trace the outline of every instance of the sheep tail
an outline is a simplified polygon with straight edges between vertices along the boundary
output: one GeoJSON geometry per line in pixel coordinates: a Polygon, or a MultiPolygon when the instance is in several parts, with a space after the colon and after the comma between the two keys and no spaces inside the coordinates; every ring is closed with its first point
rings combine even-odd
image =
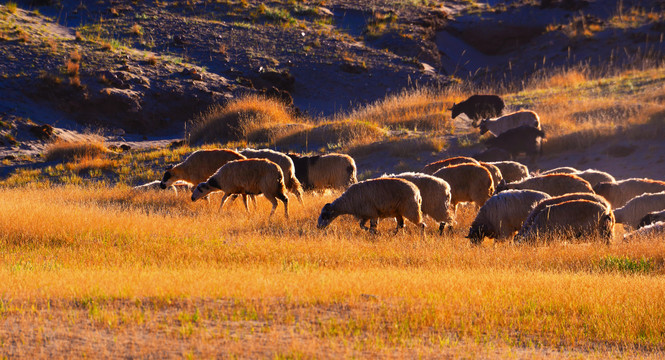
{"type": "Polygon", "coordinates": [[[302,198],[303,194],[303,188],[301,184],[296,177],[292,174],[290,180],[289,178],[289,183],[288,190],[295,194],[298,199],[300,203],[304,203],[302,198]]]}

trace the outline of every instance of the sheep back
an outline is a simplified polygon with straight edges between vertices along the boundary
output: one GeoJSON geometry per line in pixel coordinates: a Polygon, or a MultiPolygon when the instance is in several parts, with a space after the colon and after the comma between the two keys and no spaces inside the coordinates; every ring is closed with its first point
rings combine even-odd
{"type": "Polygon", "coordinates": [[[471,164],[461,164],[452,166],[445,167],[435,172],[433,176],[440,178],[447,182],[451,189],[451,205],[454,206],[461,202],[473,202],[480,207],[492,196],[494,189],[491,175],[489,171],[481,165],[471,164]]]}
{"type": "Polygon", "coordinates": [[[609,173],[597,170],[591,169],[586,170],[572,173],[572,174],[580,177],[588,181],[592,187],[593,187],[602,182],[616,182],[615,178],[611,175],[609,173]]]}
{"type": "Polygon", "coordinates": [[[557,174],[572,174],[580,172],[581,171],[577,169],[572,167],[559,167],[551,169],[541,172],[540,175],[557,174]]]}
{"type": "Polygon", "coordinates": [[[508,183],[520,181],[526,179],[530,177],[529,171],[527,166],[515,161],[499,161],[497,162],[491,162],[489,163],[497,167],[498,167],[501,172],[503,179],[508,183]]]}
{"type": "Polygon", "coordinates": [[[632,241],[638,238],[645,238],[647,237],[652,238],[658,236],[663,236],[665,233],[665,222],[661,221],[654,223],[628,233],[624,234],[624,241],[632,241]]]}
{"type": "Polygon", "coordinates": [[[240,153],[248,158],[267,159],[278,165],[282,171],[286,188],[293,193],[300,199],[302,198],[303,188],[296,176],[294,164],[290,157],[283,153],[269,149],[243,149],[240,153]]]}
{"type": "Polygon", "coordinates": [[[665,221],[665,210],[660,211],[652,212],[644,216],[640,221],[638,228],[641,228],[652,224],[658,222],[665,221]]]}
{"type": "Polygon", "coordinates": [[[549,174],[540,176],[528,178],[521,181],[505,184],[501,184],[497,190],[499,192],[508,189],[528,189],[542,191],[547,193],[551,196],[557,196],[566,194],[579,192],[586,193],[593,193],[593,189],[587,181],[577,176],[569,174],[549,174]]]}
{"type": "Polygon", "coordinates": [[[310,157],[308,167],[308,176],[309,186],[314,189],[327,189],[325,188],[340,189],[345,188],[352,184],[357,183],[357,168],[354,160],[350,155],[333,153],[332,154],[310,157]]]}
{"type": "Polygon", "coordinates": [[[539,202],[545,199],[550,199],[549,195],[543,192],[532,190],[508,190],[492,196],[480,209],[476,217],[472,223],[467,237],[474,243],[479,243],[486,236],[492,238],[502,239],[511,236],[521,228],[525,219],[539,202]]]}
{"type": "Polygon", "coordinates": [[[437,161],[426,165],[421,171],[422,173],[430,175],[434,174],[435,172],[444,167],[456,165],[461,164],[467,164],[469,163],[479,165],[481,163],[477,160],[469,157],[461,156],[456,157],[449,158],[442,160],[437,161]]]}
{"type": "Polygon", "coordinates": [[[497,136],[511,129],[523,126],[529,126],[539,130],[541,129],[539,116],[534,111],[528,110],[522,110],[504,115],[500,117],[492,119],[485,119],[480,122],[479,126],[480,134],[484,134],[489,131],[494,135],[497,136]]]}
{"type": "Polygon", "coordinates": [[[284,182],[284,177],[280,167],[270,160],[257,158],[232,161],[223,166],[212,176],[206,181],[209,185],[222,191],[226,194],[250,194],[254,195],[263,194],[268,198],[273,197],[283,200],[286,196],[286,188],[284,182]]]}
{"type": "Polygon", "coordinates": [[[492,178],[493,184],[495,189],[503,178],[502,174],[499,168],[496,166],[492,164],[485,162],[480,162],[480,165],[484,167],[489,171],[492,178]]]}

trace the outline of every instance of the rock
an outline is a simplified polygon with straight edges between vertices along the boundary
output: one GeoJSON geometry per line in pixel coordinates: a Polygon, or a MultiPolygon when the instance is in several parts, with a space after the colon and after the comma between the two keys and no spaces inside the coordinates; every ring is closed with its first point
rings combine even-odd
{"type": "Polygon", "coordinates": [[[142,108],[139,101],[140,97],[140,93],[139,92],[127,89],[105,88],[98,93],[105,99],[101,100],[106,102],[106,106],[116,107],[120,110],[131,112],[139,112],[142,108]]]}
{"type": "Polygon", "coordinates": [[[260,78],[270,83],[275,87],[279,89],[284,90],[291,92],[294,91],[295,77],[286,71],[281,71],[267,70],[260,73],[260,78]]]}
{"type": "Polygon", "coordinates": [[[266,97],[270,98],[275,99],[282,102],[288,106],[293,106],[294,103],[291,95],[288,91],[279,89],[273,86],[269,89],[262,90],[262,92],[266,97]]]}
{"type": "Polygon", "coordinates": [[[39,126],[40,125],[32,125],[29,127],[29,131],[37,138],[45,141],[51,139],[54,133],[54,131],[53,127],[47,124],[39,126]]]}
{"type": "Polygon", "coordinates": [[[119,147],[119,149],[123,151],[127,151],[131,150],[131,146],[130,146],[126,144],[121,144],[119,147]]]}

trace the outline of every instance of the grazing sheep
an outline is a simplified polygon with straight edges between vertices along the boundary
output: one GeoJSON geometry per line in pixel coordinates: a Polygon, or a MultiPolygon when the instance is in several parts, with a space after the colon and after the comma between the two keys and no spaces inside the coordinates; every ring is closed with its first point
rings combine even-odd
{"type": "Polygon", "coordinates": [[[524,241],[533,242],[538,238],[542,236],[549,237],[553,235],[558,235],[564,238],[569,239],[592,236],[597,236],[605,240],[608,245],[612,237],[615,220],[611,210],[597,202],[585,200],[573,200],[547,206],[540,210],[533,218],[532,222],[523,226],[513,240],[517,243],[524,241]]]}
{"type": "Polygon", "coordinates": [[[624,241],[632,241],[638,238],[643,238],[647,237],[652,238],[658,236],[663,236],[665,233],[665,222],[661,221],[654,223],[628,233],[624,234],[624,241]]]}
{"type": "Polygon", "coordinates": [[[178,181],[186,182],[191,185],[195,186],[202,182],[204,182],[222,166],[228,162],[245,158],[246,157],[232,150],[220,149],[211,149],[209,150],[199,150],[192,153],[183,161],[177,165],[168,167],[160,184],[161,189],[165,189],[178,181]]]}
{"type": "Polygon", "coordinates": [[[490,172],[485,168],[480,165],[472,164],[460,164],[443,168],[434,173],[433,176],[440,178],[447,182],[450,186],[451,190],[451,205],[453,214],[456,214],[457,203],[465,202],[473,202],[478,207],[482,206],[493,194],[494,188],[490,172]]]}
{"type": "Polygon", "coordinates": [[[580,172],[581,171],[577,169],[572,167],[558,167],[545,171],[541,172],[540,175],[557,174],[571,174],[580,172]]]}
{"type": "Polygon", "coordinates": [[[503,178],[501,171],[498,167],[492,164],[485,162],[480,162],[480,165],[484,167],[489,171],[492,178],[494,188],[496,189],[496,188],[503,178]]]}
{"type": "Polygon", "coordinates": [[[660,210],[662,211],[658,211],[652,212],[644,216],[640,221],[638,228],[641,228],[652,224],[658,222],[665,221],[665,210],[660,210]]]}
{"type": "Polygon", "coordinates": [[[431,175],[440,169],[444,167],[456,165],[461,164],[469,164],[469,163],[473,164],[480,165],[480,162],[472,158],[463,156],[458,156],[456,157],[449,158],[442,160],[437,161],[426,165],[421,171],[421,173],[431,175]]]}
{"type": "MultiPolygon", "coordinates": [[[[144,184],[132,187],[132,191],[141,191],[158,190],[162,189],[160,180],[157,180],[144,184]]],[[[168,189],[173,191],[177,196],[178,192],[178,191],[174,185],[172,185],[168,187],[168,189]]]]}
{"type": "Polygon", "coordinates": [[[351,186],[339,197],[331,203],[325,204],[321,211],[317,225],[318,229],[325,229],[338,215],[349,214],[360,220],[360,227],[375,234],[378,218],[397,218],[396,234],[404,225],[404,218],[419,226],[423,235],[425,226],[422,219],[421,205],[422,201],[420,193],[416,185],[408,181],[394,178],[378,178],[357,183],[351,186]],[[370,220],[370,229],[364,225],[370,220]]]}
{"type": "Polygon", "coordinates": [[[247,158],[264,159],[272,161],[280,167],[284,176],[285,184],[286,188],[295,195],[300,203],[302,202],[303,189],[295,174],[295,170],[293,162],[290,157],[283,153],[268,149],[245,149],[239,152],[247,158]]]}
{"type": "Polygon", "coordinates": [[[651,212],[665,210],[665,192],[661,192],[659,193],[645,193],[630,200],[622,207],[614,210],[614,214],[617,222],[628,226],[634,229],[638,228],[640,222],[645,216],[651,212]]]}
{"type": "Polygon", "coordinates": [[[338,189],[342,189],[347,187],[352,184],[357,183],[357,179],[356,175],[357,171],[356,165],[354,159],[348,155],[332,153],[331,154],[310,156],[302,156],[295,154],[288,154],[295,166],[295,172],[296,176],[307,190],[338,189]]]}
{"type": "Polygon", "coordinates": [[[495,147],[491,147],[481,152],[475,154],[471,157],[479,161],[491,162],[504,161],[508,161],[513,159],[511,153],[506,150],[499,148],[495,147]]]}
{"type": "Polygon", "coordinates": [[[497,167],[498,167],[501,172],[503,179],[504,180],[509,183],[523,180],[529,178],[530,176],[527,166],[515,161],[499,161],[497,162],[491,162],[489,163],[497,167]]]}
{"type": "Polygon", "coordinates": [[[532,158],[534,162],[537,155],[542,155],[542,144],[545,134],[543,131],[530,126],[521,126],[509,130],[496,137],[485,140],[485,143],[488,148],[495,147],[503,149],[509,152],[513,157],[517,157],[519,154],[524,153],[532,158]]]}
{"type": "Polygon", "coordinates": [[[551,196],[557,196],[566,194],[579,192],[584,193],[593,193],[593,189],[587,181],[575,175],[567,174],[550,174],[530,178],[517,182],[509,183],[501,182],[496,190],[498,192],[510,189],[528,189],[542,191],[547,193],[551,196]]]}
{"type": "MultiPolygon", "coordinates": [[[[220,206],[220,212],[228,197],[234,194],[251,195],[263,194],[273,205],[270,214],[271,218],[278,204],[276,198],[283,202],[285,210],[285,217],[288,218],[288,199],[284,182],[284,177],[280,167],[276,164],[266,159],[244,159],[229,162],[223,166],[205,182],[200,183],[195,189],[192,194],[192,201],[196,201],[212,192],[223,191],[224,193],[220,206]]],[[[245,208],[249,211],[245,197],[243,197],[245,208]]]]}
{"type": "Polygon", "coordinates": [[[386,175],[382,177],[398,178],[409,181],[416,185],[421,193],[422,201],[421,207],[423,215],[427,215],[439,223],[439,232],[441,235],[447,223],[451,224],[454,220],[450,210],[451,192],[450,185],[440,178],[420,173],[406,172],[406,173],[386,175]]]}
{"type": "Polygon", "coordinates": [[[480,209],[476,217],[472,223],[467,237],[473,244],[477,244],[481,242],[485,236],[502,240],[513,235],[517,231],[521,228],[525,219],[540,200],[551,198],[549,195],[543,192],[531,190],[508,190],[492,196],[480,209]]]}
{"type": "Polygon", "coordinates": [[[632,178],[613,182],[602,182],[596,185],[593,189],[596,193],[602,196],[608,200],[614,209],[624,206],[627,202],[636,196],[646,193],[655,193],[665,191],[665,182],[656,180],[632,178]]]}
{"type": "MultiPolygon", "coordinates": [[[[526,230],[530,227],[533,222],[536,215],[546,207],[569,201],[578,200],[584,200],[596,202],[608,209],[611,210],[610,204],[602,197],[596,194],[590,193],[571,193],[568,194],[557,196],[542,200],[537,204],[524,220],[522,228],[526,230]]],[[[517,236],[523,236],[519,232],[517,236]]]]}
{"type": "Polygon", "coordinates": [[[577,172],[573,174],[578,176],[588,181],[592,187],[593,187],[602,182],[614,182],[616,181],[614,177],[608,173],[602,171],[591,169],[586,170],[577,172]]]}
{"type": "Polygon", "coordinates": [[[463,113],[472,120],[474,124],[478,120],[489,117],[495,117],[500,116],[505,106],[504,102],[498,95],[473,95],[461,102],[455,104],[448,110],[452,111],[451,115],[453,119],[463,113]]]}
{"type": "Polygon", "coordinates": [[[535,112],[528,110],[523,110],[515,112],[492,119],[483,119],[478,125],[481,135],[489,131],[492,135],[497,136],[509,130],[522,126],[527,126],[535,128],[539,130],[541,129],[539,116],[535,112]]]}

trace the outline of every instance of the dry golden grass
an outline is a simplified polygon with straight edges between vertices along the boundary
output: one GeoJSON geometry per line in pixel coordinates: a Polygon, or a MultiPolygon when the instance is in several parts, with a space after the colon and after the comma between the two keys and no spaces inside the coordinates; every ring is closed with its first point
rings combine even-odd
{"type": "Polygon", "coordinates": [[[325,231],[315,229],[317,213],[335,195],[305,196],[305,205],[293,204],[288,222],[279,212],[268,222],[269,203],[259,197],[257,209],[246,215],[239,201],[217,214],[218,195],[211,204],[191,202],[186,194],[178,197],[169,192],[132,192],[129,188],[70,187],[0,189],[0,249],[1,336],[7,353],[26,356],[38,345],[52,354],[91,355],[105,354],[112,338],[120,344],[122,354],[171,356],[237,354],[243,357],[278,357],[284,354],[321,358],[368,356],[392,357],[437,356],[541,357],[596,356],[663,356],[665,304],[653,300],[665,297],[665,241],[650,238],[626,245],[618,234],[612,246],[555,243],[538,247],[485,243],[479,247],[471,247],[463,236],[473,214],[469,207],[461,210],[456,231],[440,238],[432,221],[423,242],[412,224],[407,224],[407,233],[390,236],[394,223],[385,219],[379,225],[380,236],[372,236],[359,229],[355,220],[342,216],[325,231]],[[635,271],[620,264],[645,263],[635,271]]]}
{"type": "Polygon", "coordinates": [[[109,151],[101,141],[97,140],[92,140],[88,141],[80,141],[74,142],[58,141],[48,146],[45,150],[44,157],[46,161],[69,161],[81,158],[95,158],[101,155],[108,153],[109,151]]]}
{"type": "Polygon", "coordinates": [[[189,144],[220,143],[231,141],[248,140],[262,137],[265,130],[275,126],[297,123],[292,114],[280,101],[253,95],[248,95],[231,101],[225,106],[214,106],[194,120],[188,138],[189,144]]]}

